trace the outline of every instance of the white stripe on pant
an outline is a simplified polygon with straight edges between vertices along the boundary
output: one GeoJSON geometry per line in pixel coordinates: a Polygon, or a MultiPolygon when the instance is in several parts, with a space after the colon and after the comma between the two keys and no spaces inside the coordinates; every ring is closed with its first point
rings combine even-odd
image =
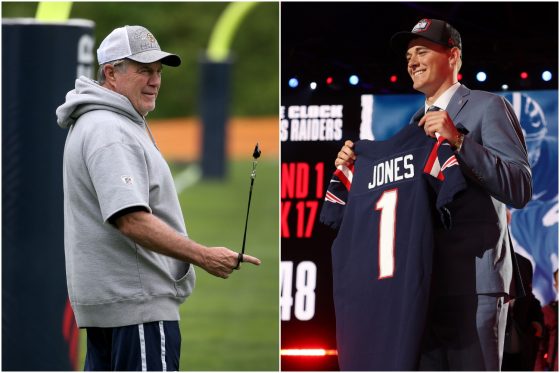
{"type": "Polygon", "coordinates": [[[141,367],[143,372],[147,371],[146,350],[145,343],[144,328],[143,324],[138,324],[139,330],[140,349],[141,353],[141,367]]]}
{"type": "Polygon", "coordinates": [[[165,340],[165,335],[163,321],[159,321],[159,326],[161,342],[161,353],[162,367],[162,371],[167,371],[166,363],[166,359],[165,340]]]}
{"type": "MultiPolygon", "coordinates": [[[[144,331],[144,327],[143,323],[138,325],[139,330],[139,334],[141,357],[141,367],[143,372],[147,370],[147,361],[145,339],[144,331]]],[[[161,353],[162,371],[167,371],[166,359],[165,336],[164,326],[163,321],[159,321],[160,343],[161,349],[161,353]]]]}

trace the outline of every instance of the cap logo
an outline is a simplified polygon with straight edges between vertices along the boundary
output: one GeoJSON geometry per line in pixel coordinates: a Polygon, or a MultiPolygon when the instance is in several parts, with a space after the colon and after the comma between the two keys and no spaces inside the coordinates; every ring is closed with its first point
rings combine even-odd
{"type": "Polygon", "coordinates": [[[145,50],[160,49],[155,37],[144,29],[140,29],[135,31],[131,38],[131,42],[135,44],[136,48],[132,48],[133,50],[137,48],[140,50],[145,50]]]}
{"type": "Polygon", "coordinates": [[[423,32],[428,30],[431,24],[431,20],[427,19],[422,19],[416,24],[412,30],[413,33],[423,32]]]}

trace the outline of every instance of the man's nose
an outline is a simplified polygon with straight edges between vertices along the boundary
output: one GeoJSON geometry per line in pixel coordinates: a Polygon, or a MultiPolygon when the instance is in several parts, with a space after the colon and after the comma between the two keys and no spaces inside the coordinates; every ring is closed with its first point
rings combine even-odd
{"type": "Polygon", "coordinates": [[[161,74],[158,72],[154,72],[156,73],[151,74],[150,78],[148,82],[149,85],[155,86],[159,87],[161,84],[161,74]]]}

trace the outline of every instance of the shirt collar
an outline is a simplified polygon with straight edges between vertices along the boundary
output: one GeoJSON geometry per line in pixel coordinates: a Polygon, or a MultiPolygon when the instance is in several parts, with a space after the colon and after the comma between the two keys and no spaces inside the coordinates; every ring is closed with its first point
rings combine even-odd
{"type": "Polygon", "coordinates": [[[451,86],[442,94],[438,97],[436,101],[431,105],[428,105],[426,101],[425,104],[425,111],[423,112],[427,112],[428,108],[433,105],[438,107],[443,110],[447,110],[446,109],[452,97],[460,86],[460,82],[456,82],[451,86]]]}

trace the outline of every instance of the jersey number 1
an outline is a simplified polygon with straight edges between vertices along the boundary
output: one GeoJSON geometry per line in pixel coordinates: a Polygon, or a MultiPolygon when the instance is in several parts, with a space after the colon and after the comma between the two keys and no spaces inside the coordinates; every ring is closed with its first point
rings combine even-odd
{"type": "Polygon", "coordinates": [[[380,211],[379,228],[379,242],[378,246],[379,254],[378,262],[379,264],[379,275],[378,279],[392,278],[393,276],[395,268],[395,242],[396,220],[396,212],[398,196],[398,189],[392,189],[384,192],[378,200],[376,204],[375,210],[380,211]]]}

